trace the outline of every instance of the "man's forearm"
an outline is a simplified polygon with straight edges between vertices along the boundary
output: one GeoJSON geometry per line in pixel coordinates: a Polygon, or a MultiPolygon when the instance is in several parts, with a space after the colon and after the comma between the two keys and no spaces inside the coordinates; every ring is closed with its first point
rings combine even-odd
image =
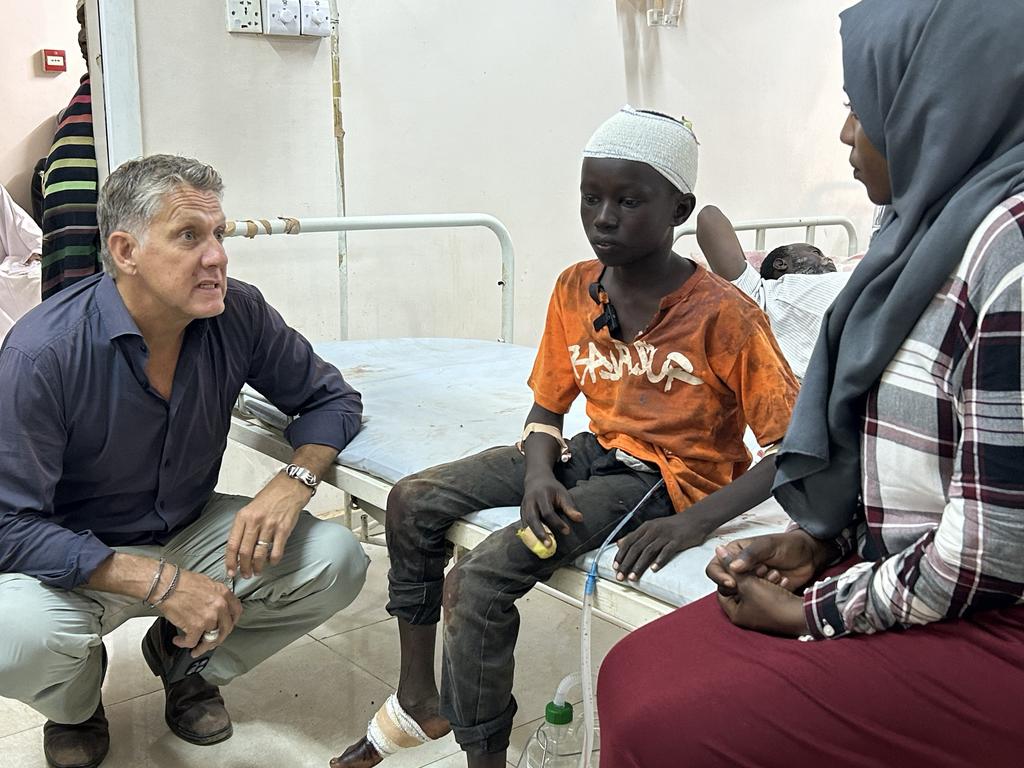
{"type": "Polygon", "coordinates": [[[307,468],[321,478],[333,464],[339,453],[337,449],[330,446],[314,444],[306,444],[295,449],[290,463],[307,468]]]}
{"type": "MultiPolygon", "coordinates": [[[[287,476],[283,470],[273,477],[256,497],[274,498],[293,504],[296,511],[300,510],[308,503],[313,491],[297,479],[287,476]]],[[[340,451],[330,446],[315,444],[307,444],[297,447],[293,453],[290,463],[308,469],[320,479],[330,468],[340,451]]]]}
{"type": "MultiPolygon", "coordinates": [[[[159,569],[158,561],[150,558],[116,552],[104,561],[93,572],[90,578],[84,585],[88,589],[127,596],[141,601],[147,597],[154,586],[153,581],[159,569]]],[[[160,582],[152,591],[157,598],[162,593],[173,575],[173,567],[167,566],[163,570],[160,582]]]]}
{"type": "Polygon", "coordinates": [[[739,478],[693,505],[684,514],[690,516],[697,525],[709,535],[714,530],[769,498],[775,473],[775,463],[774,456],[768,456],[761,461],[739,478]]]}

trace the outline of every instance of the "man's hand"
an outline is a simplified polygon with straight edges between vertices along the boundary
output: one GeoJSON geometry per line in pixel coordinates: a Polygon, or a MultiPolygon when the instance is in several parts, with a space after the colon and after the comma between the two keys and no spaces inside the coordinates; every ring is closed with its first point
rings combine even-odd
{"type": "Polygon", "coordinates": [[[706,568],[706,575],[717,584],[720,595],[730,595],[735,593],[738,576],[751,575],[763,578],[792,592],[806,585],[825,562],[828,556],[828,545],[799,529],[785,533],[768,535],[734,541],[722,547],[716,548],[716,555],[706,568]]]}
{"type": "MultiPolygon", "coordinates": [[[[242,604],[227,585],[213,580],[204,575],[182,569],[180,573],[177,587],[173,593],[158,609],[175,627],[185,633],[174,638],[172,642],[180,648],[193,648],[191,656],[195,658],[224,643],[242,614],[242,604]],[[220,633],[213,643],[202,639],[203,633],[215,629],[220,633]]],[[[166,566],[158,594],[165,588],[173,573],[173,568],[166,566]]]]}
{"type": "Polygon", "coordinates": [[[734,577],[735,587],[729,595],[718,593],[718,600],[723,610],[734,625],[760,632],[792,637],[798,637],[808,633],[802,599],[779,585],[754,575],[738,575],[734,577]]]}
{"type": "Polygon", "coordinates": [[[243,578],[250,578],[255,574],[260,574],[267,563],[277,564],[283,556],[288,539],[296,524],[303,506],[309,501],[310,491],[300,483],[280,473],[244,507],[237,512],[228,540],[225,555],[227,574],[233,578],[239,569],[243,578]]]}
{"type": "Polygon", "coordinates": [[[618,551],[614,565],[617,580],[622,581],[627,578],[631,581],[637,581],[649,566],[654,572],[666,564],[680,552],[703,543],[712,532],[706,530],[689,515],[679,514],[647,521],[617,542],[618,551]]]}
{"type": "Polygon", "coordinates": [[[565,487],[551,474],[538,478],[532,478],[528,475],[525,482],[525,488],[520,510],[522,522],[531,529],[539,541],[550,546],[550,538],[544,528],[545,523],[552,531],[557,530],[564,534],[570,533],[569,521],[578,522],[583,521],[583,514],[575,507],[571,496],[565,487]]]}

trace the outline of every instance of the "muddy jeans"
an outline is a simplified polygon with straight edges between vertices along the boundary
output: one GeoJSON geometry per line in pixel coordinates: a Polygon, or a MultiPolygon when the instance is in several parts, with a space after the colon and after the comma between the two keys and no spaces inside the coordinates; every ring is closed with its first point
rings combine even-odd
{"type": "MultiPolygon", "coordinates": [[[[446,532],[452,523],[473,511],[520,504],[524,493],[525,460],[515,447],[500,447],[410,476],[396,485],[388,498],[386,531],[390,559],[388,612],[412,624],[437,624],[444,604],[441,714],[451,722],[458,742],[466,752],[495,753],[507,748],[517,706],[512,695],[514,651],[520,617],[514,603],[537,583],[550,577],[555,570],[600,545],[612,529],[659,479],[659,473],[632,470],[616,458],[615,451],[604,450],[591,433],[582,433],[571,440],[572,459],[555,467],[555,476],[565,485],[585,520],[572,525],[568,536],[556,532],[557,552],[550,559],[538,559],[515,535],[519,522],[497,531],[459,561],[445,580],[446,532]]],[[[663,488],[656,491],[622,532],[630,531],[643,521],[671,514],[671,502],[663,488]]]]}

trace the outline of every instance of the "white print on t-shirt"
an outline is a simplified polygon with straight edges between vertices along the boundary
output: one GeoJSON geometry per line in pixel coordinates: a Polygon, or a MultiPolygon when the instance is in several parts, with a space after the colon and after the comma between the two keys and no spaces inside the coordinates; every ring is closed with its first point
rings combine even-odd
{"type": "Polygon", "coordinates": [[[664,391],[669,393],[675,380],[692,385],[704,384],[704,380],[692,374],[694,368],[689,359],[679,352],[671,352],[666,355],[659,372],[655,374],[654,365],[657,348],[641,340],[636,340],[631,346],[614,340],[614,351],[605,356],[594,343],[590,342],[586,358],[580,356],[581,345],[570,345],[568,349],[575,374],[581,384],[588,376],[593,384],[599,374],[603,380],[620,381],[625,375],[646,376],[651,383],[656,384],[665,381],[664,391]],[[637,362],[632,358],[634,350],[637,355],[637,362]]]}

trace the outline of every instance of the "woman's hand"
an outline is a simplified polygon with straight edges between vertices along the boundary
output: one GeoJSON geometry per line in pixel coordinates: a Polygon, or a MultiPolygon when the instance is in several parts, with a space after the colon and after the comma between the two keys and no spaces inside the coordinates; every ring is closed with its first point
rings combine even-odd
{"type": "Polygon", "coordinates": [[[735,587],[730,594],[718,594],[718,601],[723,610],[734,625],[755,631],[791,637],[798,637],[808,633],[802,599],[779,585],[754,575],[735,575],[735,587]]]}
{"type": "Polygon", "coordinates": [[[741,575],[751,575],[764,578],[793,592],[806,585],[827,561],[829,554],[828,544],[799,529],[789,532],[738,540],[716,549],[716,556],[706,568],[706,574],[718,587],[719,594],[731,595],[737,587],[737,577],[741,575]]]}

